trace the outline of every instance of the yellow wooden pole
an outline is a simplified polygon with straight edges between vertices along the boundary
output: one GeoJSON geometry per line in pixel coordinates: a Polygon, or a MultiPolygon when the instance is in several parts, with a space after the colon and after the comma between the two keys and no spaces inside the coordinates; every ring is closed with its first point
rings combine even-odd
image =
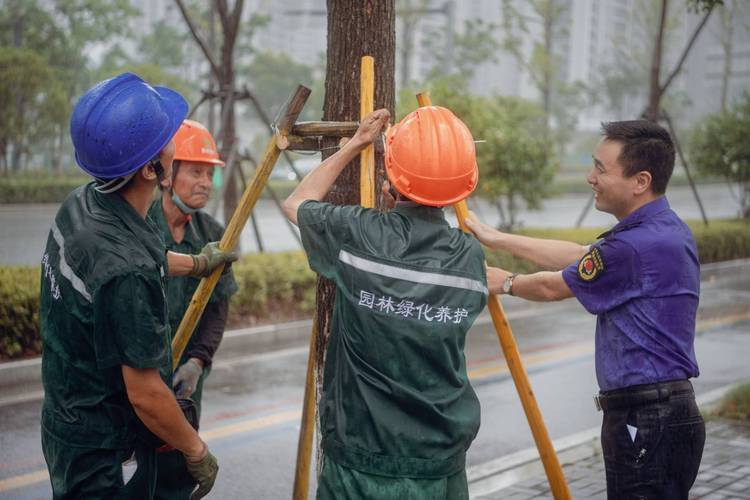
{"type": "MultiPolygon", "coordinates": [[[[555,500],[568,500],[572,498],[561,467],[544,422],[532,389],[515,340],[500,301],[497,295],[489,295],[488,305],[493,322],[510,372],[512,376],[544,467],[555,500]]],[[[468,232],[465,220],[468,215],[468,208],[465,200],[453,205],[460,228],[468,232]]],[[[424,92],[417,95],[417,99],[420,106],[427,106],[431,105],[429,93],[424,92]]]]}
{"type": "MultiPolygon", "coordinates": [[[[307,88],[300,85],[291,99],[284,115],[277,126],[278,130],[277,135],[269,141],[260,165],[256,170],[253,179],[247,186],[240,200],[239,204],[227,226],[219,245],[221,250],[229,250],[236,247],[243,229],[252,211],[266,184],[272,170],[281,152],[280,144],[284,148],[284,141],[301,111],[311,91],[307,88]]],[[[201,280],[195,292],[179,326],[172,342],[173,369],[176,368],[187,344],[223,271],[223,266],[219,266],[212,272],[210,276],[201,280]]]]}
{"type": "MultiPolygon", "coordinates": [[[[374,147],[371,143],[360,153],[360,195],[361,205],[366,208],[373,208],[375,204],[375,162],[374,147]]],[[[360,85],[360,121],[366,116],[374,110],[374,59],[370,56],[364,56],[361,60],[360,85]]]]}
{"type": "Polygon", "coordinates": [[[303,405],[298,443],[297,456],[293,489],[293,500],[304,500],[308,498],[310,472],[313,443],[314,427],[316,408],[315,367],[317,363],[317,326],[314,318],[311,336],[307,366],[303,405]]]}

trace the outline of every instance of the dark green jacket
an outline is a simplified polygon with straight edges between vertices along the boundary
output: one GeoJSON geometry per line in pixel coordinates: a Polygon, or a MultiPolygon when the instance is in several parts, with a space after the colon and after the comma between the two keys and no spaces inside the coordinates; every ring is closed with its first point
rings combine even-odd
{"type": "Polygon", "coordinates": [[[121,371],[122,365],[138,368],[155,368],[169,374],[170,358],[170,338],[164,282],[167,272],[164,244],[153,222],[143,218],[118,193],[102,194],[94,190],[94,184],[90,183],[73,191],[63,203],[54,220],[42,261],[40,322],[43,344],[42,375],[45,393],[42,417],[43,430],[74,446],[115,449],[132,447],[137,434],[145,429],[128,401],[121,371]]]}
{"type": "MultiPolygon", "coordinates": [[[[183,354],[181,364],[191,357],[200,358],[209,367],[222,338],[227,317],[229,299],[238,289],[230,266],[226,267],[211,296],[202,317],[183,354]]],[[[179,243],[175,242],[164,215],[161,197],[152,204],[148,214],[153,220],[164,239],[167,251],[189,254],[198,254],[207,243],[220,240],[224,231],[222,225],[207,213],[199,211],[192,215],[191,220],[186,224],[183,240],[179,243]]],[[[173,337],[201,279],[187,276],[171,277],[167,280],[166,289],[169,311],[169,321],[173,337]]]]}
{"type": "Polygon", "coordinates": [[[354,206],[337,206],[308,200],[298,210],[299,226],[311,268],[336,283],[337,288],[320,405],[323,452],[338,463],[368,473],[397,477],[434,478],[448,476],[465,468],[465,453],[477,433],[480,421],[479,402],[469,382],[464,353],[465,335],[487,301],[486,275],[483,252],[476,238],[448,225],[441,209],[401,202],[390,214],[354,206]]]}

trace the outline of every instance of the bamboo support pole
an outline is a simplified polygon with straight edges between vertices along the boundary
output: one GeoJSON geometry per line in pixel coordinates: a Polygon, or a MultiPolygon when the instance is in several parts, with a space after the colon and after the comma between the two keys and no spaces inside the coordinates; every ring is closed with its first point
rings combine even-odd
{"type": "MultiPolygon", "coordinates": [[[[488,302],[488,306],[508,367],[513,379],[544,467],[555,500],[568,500],[572,498],[561,467],[544,422],[532,389],[515,340],[498,296],[490,294],[488,302]]],[[[462,230],[469,231],[464,221],[468,215],[468,208],[465,200],[453,205],[459,225],[462,230]]],[[[426,91],[417,95],[417,99],[420,106],[431,106],[430,97],[426,91]]]]}
{"type": "Polygon", "coordinates": [[[300,429],[298,441],[297,456],[293,489],[293,500],[306,500],[309,492],[309,482],[313,445],[313,441],[316,407],[315,368],[317,363],[316,349],[317,343],[317,324],[313,320],[308,358],[300,429]]]}
{"type": "MultiPolygon", "coordinates": [[[[375,153],[373,144],[369,144],[360,154],[360,202],[363,207],[368,208],[374,208],[375,204],[375,153]]],[[[374,59],[370,56],[364,56],[361,61],[360,82],[360,122],[370,113],[374,110],[374,83],[375,79],[374,70],[374,59]]]]}
{"type": "MultiPolygon", "coordinates": [[[[227,226],[219,245],[222,250],[230,250],[236,247],[239,241],[240,235],[252,211],[266,184],[272,170],[281,152],[277,145],[277,140],[274,136],[269,141],[260,165],[256,170],[251,181],[244,192],[237,208],[227,226]]],[[[219,266],[212,272],[210,276],[201,280],[182,319],[172,343],[173,363],[173,368],[176,368],[187,344],[223,271],[223,266],[219,266]]],[[[296,120],[303,108],[310,94],[310,89],[300,85],[296,90],[285,112],[278,125],[278,135],[285,136],[289,134],[296,120]]]]}

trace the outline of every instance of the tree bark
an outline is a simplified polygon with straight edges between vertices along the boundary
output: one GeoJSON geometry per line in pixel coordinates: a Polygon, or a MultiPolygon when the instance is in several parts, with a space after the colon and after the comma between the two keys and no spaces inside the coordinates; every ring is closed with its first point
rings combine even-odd
{"type": "MultiPolygon", "coordinates": [[[[375,109],[386,107],[393,113],[395,106],[395,11],[394,0],[362,0],[354,3],[349,0],[327,0],[328,18],[327,71],[325,84],[324,121],[359,121],[359,77],[361,56],[372,55],[375,61],[375,109]]],[[[317,374],[318,386],[321,382],[327,343],[330,335],[330,323],[335,293],[333,282],[320,278],[317,287],[317,313],[315,318],[319,334],[316,348],[318,361],[317,374]]],[[[329,202],[336,204],[359,204],[359,161],[357,158],[338,178],[327,198],[329,202]]],[[[376,158],[376,169],[382,179],[383,165],[382,155],[376,158]]],[[[324,147],[336,146],[338,138],[324,138],[324,147]]],[[[323,150],[324,158],[331,155],[333,150],[323,150]]]]}

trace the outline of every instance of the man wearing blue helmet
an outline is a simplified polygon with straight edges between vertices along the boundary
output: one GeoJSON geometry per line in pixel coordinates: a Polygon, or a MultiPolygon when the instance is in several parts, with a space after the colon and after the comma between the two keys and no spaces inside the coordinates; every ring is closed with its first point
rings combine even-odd
{"type": "Polygon", "coordinates": [[[167,275],[207,276],[214,268],[237,258],[233,253],[220,251],[216,243],[207,244],[197,256],[167,252],[155,224],[146,216],[159,180],[170,177],[175,147],[172,138],[188,112],[187,102],[175,91],[162,87],[153,87],[134,74],[125,73],[96,85],[81,97],[71,117],[71,134],[79,166],[96,180],[73,191],[63,203],[54,220],[42,261],[40,322],[44,347],[42,372],[45,394],[42,416],[42,444],[55,499],[102,498],[153,498],[156,481],[156,448],[165,442],[185,454],[188,469],[199,484],[193,498],[205,496],[214,484],[219,465],[182,412],[170,388],[171,356],[169,322],[164,287],[167,275]],[[134,456],[138,464],[134,476],[125,484],[121,464],[134,456]]]}

